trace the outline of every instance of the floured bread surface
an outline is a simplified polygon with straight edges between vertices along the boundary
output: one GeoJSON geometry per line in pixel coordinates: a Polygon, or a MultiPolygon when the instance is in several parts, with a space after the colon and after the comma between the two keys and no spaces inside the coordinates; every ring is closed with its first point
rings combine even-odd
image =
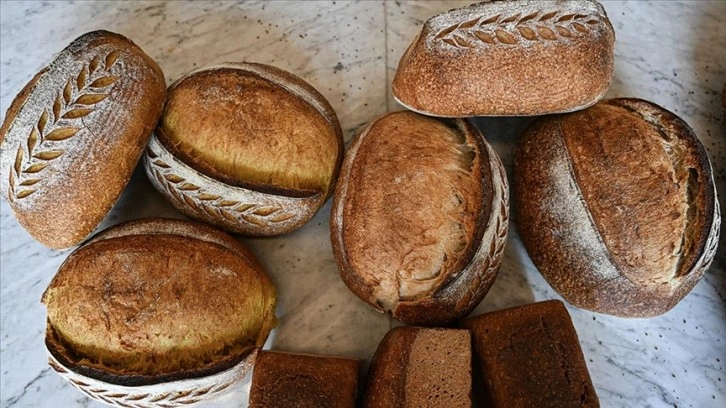
{"type": "Polygon", "coordinates": [[[76,250],[61,267],[42,298],[48,309],[49,334],[59,356],[74,365],[120,378],[131,377],[164,378],[182,373],[181,377],[214,368],[230,361],[236,362],[264,343],[275,322],[274,312],[275,302],[274,288],[257,261],[226,243],[202,230],[199,238],[171,233],[133,234],[129,228],[120,235],[101,238],[76,250]]]}
{"type": "Polygon", "coordinates": [[[321,193],[326,196],[337,169],[341,144],[336,131],[336,125],[316,107],[312,96],[295,93],[283,82],[275,82],[247,69],[229,66],[195,72],[179,80],[171,88],[158,133],[159,140],[184,162],[211,177],[233,185],[251,186],[294,194],[308,194],[321,193]]]}
{"type": "Polygon", "coordinates": [[[614,32],[603,8],[598,2],[589,0],[559,0],[525,1],[502,0],[480,3],[442,13],[429,19],[401,59],[392,86],[393,94],[400,103],[412,110],[436,116],[449,117],[533,115],[574,111],[592,105],[604,95],[610,84],[614,68],[613,58],[614,32]]]}
{"type": "Polygon", "coordinates": [[[643,284],[665,284],[688,269],[693,262],[702,229],[692,224],[701,223],[705,190],[699,183],[699,163],[687,143],[660,125],[648,122],[640,112],[615,104],[599,104],[585,111],[572,114],[562,119],[561,129],[572,163],[575,178],[595,223],[610,254],[622,273],[631,280],[643,284]]]}
{"type": "Polygon", "coordinates": [[[97,31],[81,36],[60,52],[54,61],[35,76],[12,103],[0,129],[0,188],[20,222],[32,236],[45,245],[55,248],[66,248],[78,243],[90,234],[104,218],[128,182],[162,110],[165,93],[164,77],[158,65],[131,41],[120,35],[104,31],[97,31]]]}
{"type": "Polygon", "coordinates": [[[477,232],[483,208],[488,213],[492,197],[485,197],[482,176],[480,147],[471,135],[438,120],[407,112],[396,112],[377,120],[362,133],[351,149],[343,187],[335,204],[342,206],[342,232],[343,250],[353,278],[367,288],[358,294],[368,302],[384,310],[391,310],[399,301],[416,301],[430,296],[450,280],[471,261],[472,252],[478,247],[477,232]]]}

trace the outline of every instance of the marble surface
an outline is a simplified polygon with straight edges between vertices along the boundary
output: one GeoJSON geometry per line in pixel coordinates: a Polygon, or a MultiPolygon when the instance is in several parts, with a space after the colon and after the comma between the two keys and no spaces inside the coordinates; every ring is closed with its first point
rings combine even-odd
{"type": "MultiPolygon", "coordinates": [[[[426,17],[470,2],[464,1],[386,2],[379,1],[297,2],[270,1],[226,2],[131,1],[125,2],[4,2],[0,3],[0,109],[3,113],[21,87],[61,49],[82,33],[101,28],[126,34],[161,64],[169,83],[192,69],[229,61],[254,61],[276,65],[306,79],[328,99],[339,116],[347,142],[364,123],[388,111],[400,109],[391,96],[390,83],[400,57],[426,17]]],[[[726,251],[723,238],[714,263],[697,287],[669,313],[652,319],[621,319],[569,307],[602,407],[722,407],[726,405],[726,251]]],[[[719,97],[726,78],[726,1],[643,2],[604,1],[617,36],[615,78],[607,97],[632,96],[651,100],[682,116],[694,129],[710,153],[720,196],[726,195],[726,121],[719,97]]],[[[381,338],[396,323],[369,308],[350,293],[338,276],[328,236],[329,202],[308,225],[293,233],[273,239],[245,239],[266,266],[279,290],[279,325],[265,346],[272,349],[357,357],[368,362],[381,338]]],[[[38,299],[67,253],[50,250],[37,243],[20,227],[4,199],[0,204],[0,407],[101,407],[68,385],[48,367],[43,345],[46,312],[38,299]]],[[[522,246],[514,219],[498,280],[474,314],[558,296],[540,276],[522,246]]],[[[151,186],[138,168],[124,194],[102,227],[145,216],[181,217],[151,186]]],[[[502,118],[474,119],[501,155],[511,179],[513,147],[530,119],[502,118]]],[[[248,380],[209,406],[246,407],[248,380]]]]}

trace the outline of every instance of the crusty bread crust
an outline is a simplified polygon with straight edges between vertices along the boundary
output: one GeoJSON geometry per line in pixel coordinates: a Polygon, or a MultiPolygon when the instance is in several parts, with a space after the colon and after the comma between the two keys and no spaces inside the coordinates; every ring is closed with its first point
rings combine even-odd
{"type": "Polygon", "coordinates": [[[132,385],[150,384],[212,374],[234,366],[263,344],[275,324],[275,291],[269,278],[251,252],[233,238],[200,223],[178,220],[151,219],[131,222],[106,231],[73,252],[62,265],[42,297],[49,311],[46,343],[50,352],[65,366],[90,377],[117,384],[132,385]]]}
{"type": "Polygon", "coordinates": [[[374,121],[353,141],[346,157],[336,189],[331,217],[331,238],[342,279],[357,296],[375,308],[409,324],[432,325],[449,323],[470,312],[481,300],[493,282],[501,261],[508,226],[508,191],[506,177],[499,158],[477,130],[466,121],[443,122],[409,112],[395,112],[374,121]]]}
{"type": "Polygon", "coordinates": [[[120,35],[104,31],[95,31],[79,37],[57,55],[52,63],[38,73],[13,101],[0,128],[0,192],[8,201],[18,220],[33,237],[46,246],[58,249],[67,248],[77,244],[93,232],[111,208],[128,182],[162,110],[165,93],[164,75],[158,65],[130,40],[120,35]]]}
{"type": "Polygon", "coordinates": [[[258,408],[309,407],[322,408],[355,408],[358,383],[358,373],[361,362],[356,359],[274,351],[260,351],[254,370],[250,391],[249,408],[258,408]]]}
{"type": "Polygon", "coordinates": [[[343,157],[342,131],[334,111],[322,95],[300,78],[272,66],[250,63],[233,63],[195,71],[176,81],[169,89],[170,97],[159,125],[153,135],[144,158],[145,169],[152,184],[180,211],[186,215],[243,235],[268,236],[290,232],[310,220],[331,194],[343,157]],[[277,102],[287,108],[278,112],[269,108],[277,102]]]}
{"type": "Polygon", "coordinates": [[[502,0],[480,3],[442,13],[429,19],[401,59],[392,86],[394,97],[408,109],[435,116],[448,117],[537,115],[578,110],[593,104],[603,96],[609,87],[614,69],[613,57],[614,31],[600,3],[589,0],[559,0],[525,1],[502,0]]]}
{"type": "Polygon", "coordinates": [[[661,314],[671,309],[694,287],[712,261],[718,241],[720,226],[720,215],[710,163],[703,147],[687,124],[673,114],[650,102],[634,99],[615,99],[604,101],[581,112],[538,119],[526,132],[515,154],[515,190],[520,234],[530,256],[547,281],[569,302],[582,308],[625,317],[647,317],[661,314]]]}

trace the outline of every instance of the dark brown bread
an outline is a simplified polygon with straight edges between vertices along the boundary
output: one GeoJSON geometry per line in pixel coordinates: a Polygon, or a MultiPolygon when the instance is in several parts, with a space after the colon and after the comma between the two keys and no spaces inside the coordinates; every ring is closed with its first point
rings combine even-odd
{"type": "Polygon", "coordinates": [[[657,105],[638,99],[612,99],[576,113],[542,118],[533,123],[524,136],[515,154],[515,190],[520,235],[535,265],[552,286],[569,302],[579,307],[619,316],[642,317],[659,315],[671,309],[695,286],[713,259],[719,236],[720,216],[710,164],[704,148],[685,122],[657,105]]]}
{"type": "Polygon", "coordinates": [[[603,8],[598,2],[590,0],[543,0],[533,1],[501,0],[480,3],[442,13],[429,19],[401,59],[392,86],[393,94],[399,102],[411,110],[435,116],[449,117],[535,115],[578,110],[593,104],[603,96],[609,87],[613,72],[614,31],[603,8]]]}
{"type": "Polygon", "coordinates": [[[498,156],[477,130],[466,121],[443,121],[409,112],[395,112],[374,121],[353,141],[344,162],[336,189],[331,217],[331,240],[342,278],[357,296],[372,306],[408,324],[435,325],[454,321],[469,313],[481,300],[493,282],[501,261],[508,227],[508,188],[505,174],[498,156]]]}
{"type": "Polygon", "coordinates": [[[379,345],[370,367],[362,407],[367,408],[438,408],[471,407],[471,396],[472,384],[471,375],[472,359],[470,334],[468,330],[454,329],[408,327],[397,327],[388,332],[379,345]]]}
{"type": "Polygon", "coordinates": [[[48,310],[48,327],[46,342],[49,350],[63,365],[87,376],[115,384],[141,385],[202,376],[218,372],[240,362],[261,346],[276,323],[274,287],[259,263],[243,245],[220,231],[196,222],[164,219],[148,219],[129,223],[107,230],[73,252],[63,264],[43,295],[43,300],[48,310]]]}
{"type": "Polygon", "coordinates": [[[249,403],[249,408],[355,408],[360,361],[355,359],[289,353],[273,351],[260,351],[258,355],[253,374],[249,403]]]}
{"type": "Polygon", "coordinates": [[[7,199],[19,222],[33,237],[46,246],[58,249],[73,247],[91,234],[105,217],[127,184],[162,110],[165,96],[165,79],[159,66],[128,38],[106,31],[94,31],[78,38],[58,54],[52,63],[35,75],[10,105],[0,130],[0,194],[7,199]]]}
{"type": "Polygon", "coordinates": [[[474,386],[483,388],[487,407],[496,408],[576,408],[599,407],[599,402],[589,374],[576,332],[566,308],[561,301],[551,300],[507,309],[472,317],[463,321],[464,326],[471,330],[477,367],[474,386]]]}

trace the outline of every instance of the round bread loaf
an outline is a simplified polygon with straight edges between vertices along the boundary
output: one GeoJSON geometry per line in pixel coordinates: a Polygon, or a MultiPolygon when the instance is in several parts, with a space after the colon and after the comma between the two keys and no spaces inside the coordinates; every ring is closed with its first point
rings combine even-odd
{"type": "Polygon", "coordinates": [[[677,304],[698,282],[714,257],[719,235],[720,215],[710,163],[704,148],[686,123],[673,114],[652,103],[636,99],[610,99],[580,112],[540,118],[528,129],[516,151],[515,162],[515,193],[520,235],[535,265],[554,289],[575,306],[603,313],[628,317],[648,317],[664,313],[677,304]]]}
{"type": "Polygon", "coordinates": [[[238,380],[251,367],[257,348],[261,347],[276,324],[274,287],[260,264],[247,248],[231,237],[201,223],[166,219],[148,219],[125,224],[105,231],[74,251],[62,265],[42,297],[48,312],[46,344],[58,372],[70,371],[110,384],[134,387],[205,377],[236,367],[238,380]]]}
{"type": "Polygon", "coordinates": [[[105,217],[127,184],[162,111],[166,87],[163,73],[157,64],[132,42],[123,36],[105,31],[96,31],[81,36],[60,52],[52,63],[35,75],[10,105],[0,131],[0,193],[7,199],[19,222],[33,237],[46,246],[58,249],[74,246],[91,234],[105,217]]]}
{"type": "Polygon", "coordinates": [[[324,203],[331,192],[342,160],[343,146],[342,132],[335,113],[324,97],[302,80],[282,70],[262,64],[240,63],[196,71],[178,80],[171,86],[162,117],[149,145],[145,159],[146,171],[152,183],[178,210],[189,216],[241,234],[266,236],[290,232],[307,222],[324,203]]]}
{"type": "Polygon", "coordinates": [[[614,32],[602,6],[593,0],[551,0],[533,1],[501,0],[476,4],[442,13],[429,19],[401,59],[392,85],[393,95],[405,107],[421,113],[446,117],[538,115],[579,110],[595,103],[605,94],[610,84],[614,68],[613,60],[614,32]]]}
{"type": "Polygon", "coordinates": [[[477,129],[464,120],[442,121],[409,112],[395,112],[373,122],[354,139],[346,156],[336,188],[331,217],[331,238],[336,259],[344,282],[363,301],[405,323],[415,325],[437,325],[449,323],[467,314],[478,305],[494,281],[501,261],[508,228],[508,189],[506,176],[499,158],[477,129]]]}

